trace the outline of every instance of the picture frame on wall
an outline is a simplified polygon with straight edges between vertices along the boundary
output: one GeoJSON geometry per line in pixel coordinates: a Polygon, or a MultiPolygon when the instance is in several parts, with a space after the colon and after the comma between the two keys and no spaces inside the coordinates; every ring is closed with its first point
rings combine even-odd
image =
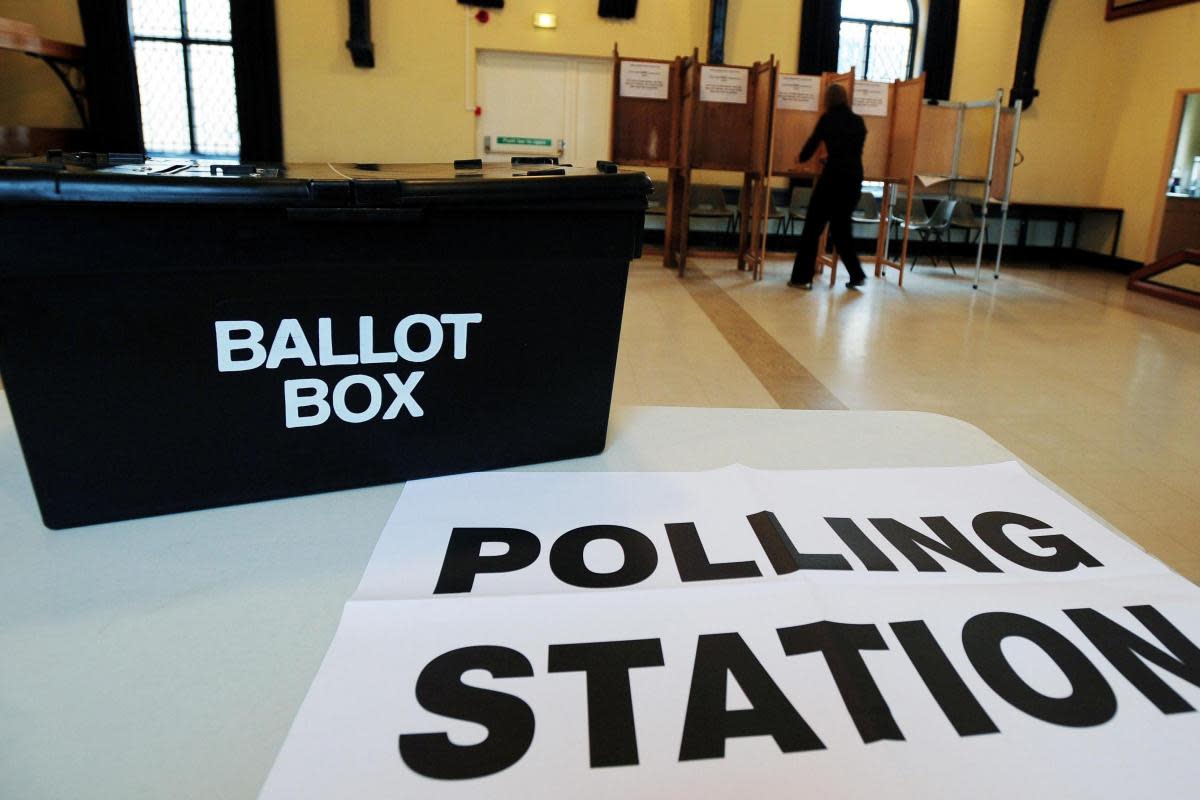
{"type": "Polygon", "coordinates": [[[1198,0],[1106,0],[1106,20],[1113,20],[1193,2],[1198,0]]]}

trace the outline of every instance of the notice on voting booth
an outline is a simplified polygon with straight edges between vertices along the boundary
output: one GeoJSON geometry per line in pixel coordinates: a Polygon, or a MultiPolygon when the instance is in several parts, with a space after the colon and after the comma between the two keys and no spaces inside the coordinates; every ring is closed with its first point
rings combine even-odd
{"type": "Polygon", "coordinates": [[[702,66],[700,78],[700,102],[747,103],[749,71],[743,68],[702,66]]]}
{"type": "Polygon", "coordinates": [[[623,97],[630,97],[656,99],[667,99],[669,92],[669,65],[665,63],[630,61],[622,61],[619,76],[619,94],[623,97]]]}
{"type": "Polygon", "coordinates": [[[781,109],[805,111],[819,111],[819,101],[821,82],[820,76],[780,74],[778,78],[776,107],[781,109]]]}
{"type": "Polygon", "coordinates": [[[411,482],[391,517],[264,787],[262,798],[695,797],[742,798],[748,790],[774,796],[937,797],[1185,797],[1199,784],[1200,590],[1010,463],[982,467],[768,472],[738,467],[699,473],[489,473],[411,482]]]}
{"type": "Polygon", "coordinates": [[[889,84],[884,82],[856,81],[854,84],[852,110],[862,116],[887,116],[889,109],[889,84]]]}

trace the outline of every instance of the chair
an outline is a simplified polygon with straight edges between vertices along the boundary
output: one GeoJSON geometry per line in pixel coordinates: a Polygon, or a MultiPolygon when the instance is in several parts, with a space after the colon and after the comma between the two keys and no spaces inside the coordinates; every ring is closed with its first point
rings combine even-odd
{"type": "Polygon", "coordinates": [[[727,220],[726,233],[732,232],[735,219],[735,211],[727,206],[723,189],[715,185],[692,185],[689,213],[694,217],[723,218],[727,220]]]}
{"type": "Polygon", "coordinates": [[[879,206],[878,201],[874,195],[869,192],[864,191],[860,195],[859,201],[851,215],[851,222],[861,224],[872,224],[881,222],[879,206]]]}
{"type": "MultiPolygon", "coordinates": [[[[895,238],[905,223],[905,213],[907,209],[907,196],[898,194],[894,198],[889,214],[889,238],[895,238]]],[[[909,232],[916,230],[916,226],[928,224],[929,218],[924,203],[920,197],[914,197],[911,209],[909,232]]]]}
{"type": "Polygon", "coordinates": [[[809,187],[793,187],[785,219],[780,233],[791,234],[795,220],[805,220],[813,189],[809,187]]]}
{"type": "MultiPolygon", "coordinates": [[[[785,224],[785,212],[775,205],[774,191],[767,191],[768,205],[765,222],[769,233],[770,222],[774,219],[778,221],[776,232],[782,234],[785,224]]],[[[740,230],[742,225],[741,200],[740,189],[739,192],[739,201],[734,208],[735,216],[733,230],[740,230]]]]}
{"type": "Polygon", "coordinates": [[[647,205],[646,214],[666,215],[667,211],[667,184],[659,181],[652,181],[652,191],[647,200],[647,205]]]}
{"type": "MultiPolygon", "coordinates": [[[[923,242],[928,242],[932,239],[940,245],[944,255],[947,238],[957,200],[953,198],[946,198],[939,201],[932,214],[922,220],[918,220],[915,215],[905,226],[910,233],[917,233],[923,242]]],[[[938,266],[937,255],[930,253],[931,265],[938,266]]],[[[951,260],[946,256],[946,260],[955,275],[957,274],[955,267],[951,260]]],[[[915,268],[919,255],[915,255],[913,259],[912,268],[915,268]]],[[[905,225],[901,217],[900,224],[905,225]]]]}
{"type": "Polygon", "coordinates": [[[777,220],[776,232],[781,234],[786,221],[785,218],[787,212],[775,205],[775,201],[774,192],[769,192],[768,197],[767,224],[769,229],[769,224],[771,220],[777,220]]]}
{"type": "Polygon", "coordinates": [[[964,242],[975,243],[982,235],[984,244],[986,244],[986,230],[982,222],[975,213],[973,204],[969,202],[963,202],[956,205],[951,219],[950,228],[964,231],[964,242]]]}

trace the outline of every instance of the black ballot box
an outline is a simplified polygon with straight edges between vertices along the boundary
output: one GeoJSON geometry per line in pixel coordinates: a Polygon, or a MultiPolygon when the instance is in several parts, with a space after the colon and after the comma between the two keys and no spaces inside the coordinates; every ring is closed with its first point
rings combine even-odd
{"type": "Polygon", "coordinates": [[[604,448],[629,262],[639,254],[649,180],[641,172],[546,165],[301,164],[267,168],[154,159],[59,158],[0,166],[0,372],[44,523],[59,528],[440,475],[586,456],[604,448]]]}

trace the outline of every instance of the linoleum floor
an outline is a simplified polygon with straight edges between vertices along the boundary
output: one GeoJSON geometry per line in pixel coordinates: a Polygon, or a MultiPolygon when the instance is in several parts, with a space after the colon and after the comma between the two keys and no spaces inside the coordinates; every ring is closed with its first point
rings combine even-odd
{"type": "Polygon", "coordinates": [[[812,293],[787,288],[788,260],[769,261],[764,281],[754,282],[728,258],[693,258],[684,279],[661,266],[661,256],[648,256],[632,264],[617,370],[614,402],[695,406],[918,410],[950,415],[976,425],[1107,521],[1193,581],[1200,582],[1200,311],[1125,291],[1125,276],[1092,268],[1015,266],[973,291],[966,273],[920,265],[899,289],[892,271],[885,281],[871,277],[862,293],[844,289],[844,270],[833,290],[823,275],[812,293]]]}

